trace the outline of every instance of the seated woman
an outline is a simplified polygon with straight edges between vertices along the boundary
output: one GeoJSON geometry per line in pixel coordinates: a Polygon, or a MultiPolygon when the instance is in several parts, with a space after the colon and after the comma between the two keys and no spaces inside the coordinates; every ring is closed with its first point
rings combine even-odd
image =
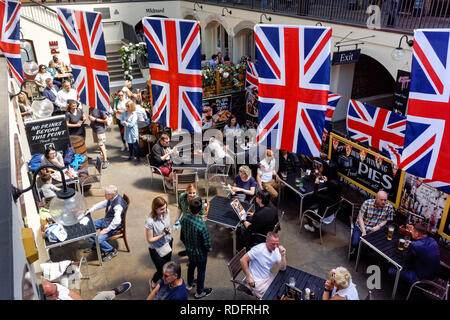
{"type": "Polygon", "coordinates": [[[326,281],[325,285],[325,289],[321,300],[359,300],[358,291],[357,293],[356,285],[352,283],[351,275],[347,269],[343,267],[339,267],[335,269],[332,269],[329,273],[329,280],[326,281]]]}
{"type": "Polygon", "coordinates": [[[30,104],[28,99],[25,93],[20,93],[18,96],[18,103],[21,114],[24,123],[25,122],[30,121],[34,119],[33,112],[33,111],[30,104]]]}
{"type": "MultiPolygon", "coordinates": [[[[41,158],[41,165],[53,165],[61,169],[65,167],[63,156],[52,147],[50,147],[46,149],[44,154],[41,158]]],[[[51,173],[55,172],[56,171],[48,167],[47,171],[51,173]]]]}
{"type": "Polygon", "coordinates": [[[240,201],[244,201],[251,202],[251,198],[255,195],[256,186],[257,186],[256,180],[252,176],[251,170],[248,166],[243,165],[239,169],[238,175],[236,175],[233,186],[231,190],[231,195],[237,197],[240,201]]]}
{"type": "Polygon", "coordinates": [[[237,119],[235,115],[230,115],[228,122],[225,126],[223,131],[224,133],[224,135],[230,134],[239,135],[241,130],[239,124],[237,123],[237,119]]]}
{"type": "Polygon", "coordinates": [[[42,65],[39,65],[38,72],[35,77],[35,82],[39,87],[39,91],[40,89],[41,93],[46,86],[46,82],[45,82],[47,78],[52,78],[51,74],[47,72],[46,67],[44,64],[40,64],[42,65]]]}
{"type": "MultiPolygon", "coordinates": [[[[322,176],[325,183],[326,190],[318,191],[320,181],[319,177],[316,178],[314,188],[314,193],[308,205],[306,206],[307,210],[318,210],[317,213],[322,216],[327,207],[332,205],[338,202],[341,198],[341,186],[337,180],[328,180],[326,176],[322,176]]],[[[304,226],[306,230],[313,232],[315,231],[314,225],[318,227],[317,223],[306,216],[307,222],[304,226]]],[[[329,216],[335,212],[330,212],[326,214],[329,216]]]]}

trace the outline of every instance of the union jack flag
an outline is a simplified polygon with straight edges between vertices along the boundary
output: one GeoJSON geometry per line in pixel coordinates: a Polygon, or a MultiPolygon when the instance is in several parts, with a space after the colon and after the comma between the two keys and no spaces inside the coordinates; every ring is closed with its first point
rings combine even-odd
{"type": "Polygon", "coordinates": [[[325,141],[328,135],[328,131],[330,126],[332,117],[334,113],[335,109],[341,98],[341,96],[337,94],[329,93],[328,98],[328,103],[325,116],[324,130],[323,133],[323,141],[325,141]]]}
{"type": "Polygon", "coordinates": [[[258,60],[259,121],[257,141],[268,140],[273,131],[276,142],[275,148],[311,156],[319,156],[322,140],[329,86],[330,64],[330,40],[332,32],[330,28],[318,27],[263,25],[255,25],[255,37],[258,60]]]}
{"type": "Polygon", "coordinates": [[[347,118],[347,126],[349,137],[362,143],[372,147],[387,154],[393,163],[397,165],[400,160],[401,150],[404,144],[406,125],[406,117],[382,108],[378,108],[355,100],[350,100],[349,103],[347,118]]]}
{"type": "Polygon", "coordinates": [[[435,188],[448,194],[450,194],[450,184],[448,183],[437,181],[433,181],[428,179],[424,179],[423,182],[435,188]]]}
{"type": "Polygon", "coordinates": [[[144,18],[143,23],[146,38],[150,71],[153,103],[153,121],[161,124],[174,130],[185,129],[191,132],[201,132],[202,89],[201,66],[200,37],[200,26],[197,21],[176,19],[144,18]]]}
{"type": "Polygon", "coordinates": [[[12,75],[19,85],[23,82],[23,74],[20,50],[20,17],[21,3],[19,2],[8,0],[0,0],[0,17],[1,31],[0,48],[7,59],[7,64],[12,75]]]}
{"type": "Polygon", "coordinates": [[[246,82],[245,87],[248,91],[254,90],[258,88],[258,75],[255,64],[252,62],[247,60],[246,78],[246,82]]]}
{"type": "Polygon", "coordinates": [[[411,84],[409,96],[405,144],[402,155],[400,168],[414,175],[435,181],[450,183],[450,172],[449,168],[450,158],[450,68],[450,29],[425,29],[415,31],[414,38],[413,56],[411,70],[411,84]]]}
{"type": "Polygon", "coordinates": [[[98,108],[106,111],[109,106],[109,76],[107,66],[105,43],[100,13],[67,9],[65,8],[57,8],[58,17],[66,43],[74,78],[74,86],[77,91],[80,102],[94,108],[98,108]]]}

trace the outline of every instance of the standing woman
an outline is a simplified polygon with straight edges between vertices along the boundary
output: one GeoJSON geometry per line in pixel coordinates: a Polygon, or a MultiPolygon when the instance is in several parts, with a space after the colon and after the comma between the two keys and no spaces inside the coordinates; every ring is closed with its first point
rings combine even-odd
{"type": "Polygon", "coordinates": [[[170,221],[170,213],[168,209],[167,202],[163,197],[157,196],[152,203],[152,209],[150,215],[146,221],[145,225],[146,231],[146,238],[149,245],[149,250],[151,259],[156,267],[156,271],[152,278],[152,288],[154,288],[163,275],[163,267],[165,263],[170,261],[172,256],[172,245],[173,239],[171,234],[170,221]]]}
{"type": "Polygon", "coordinates": [[[19,107],[23,121],[26,122],[34,119],[33,112],[31,108],[31,106],[27,97],[25,93],[20,93],[18,96],[18,101],[19,107]]]}
{"type": "Polygon", "coordinates": [[[131,101],[127,101],[126,106],[126,111],[122,115],[122,124],[124,127],[124,139],[128,144],[129,152],[129,156],[128,160],[132,160],[134,155],[136,159],[136,163],[140,163],[139,148],[139,139],[137,119],[137,115],[135,103],[131,101]]]}
{"type": "Polygon", "coordinates": [[[67,110],[65,114],[67,126],[69,130],[69,135],[76,136],[82,136],[84,139],[86,135],[85,129],[83,125],[86,121],[86,117],[81,109],[78,108],[78,102],[74,100],[68,100],[67,110]]]}
{"type": "Polygon", "coordinates": [[[126,96],[130,100],[133,94],[131,90],[132,86],[132,82],[130,80],[126,80],[125,83],[124,87],[121,90],[126,96]]]}
{"type": "Polygon", "coordinates": [[[127,98],[126,100],[125,94],[121,91],[119,91],[118,95],[119,99],[117,102],[114,112],[116,117],[120,132],[123,145],[121,148],[121,152],[128,148],[125,141],[124,136],[124,128],[121,121],[122,119],[122,114],[126,111],[126,107],[125,105],[128,100],[127,98]]]}

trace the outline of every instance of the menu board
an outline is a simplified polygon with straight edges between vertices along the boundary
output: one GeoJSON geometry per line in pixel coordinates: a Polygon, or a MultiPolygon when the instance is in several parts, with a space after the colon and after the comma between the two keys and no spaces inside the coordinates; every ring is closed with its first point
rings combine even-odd
{"type": "Polygon", "coordinates": [[[389,159],[375,152],[339,136],[334,133],[330,134],[329,158],[338,164],[338,175],[347,180],[373,195],[382,190],[386,191],[388,195],[388,201],[396,208],[398,207],[401,195],[401,189],[403,182],[404,172],[396,168],[389,159]]]}
{"type": "Polygon", "coordinates": [[[53,147],[55,150],[64,152],[70,144],[70,139],[66,122],[64,115],[37,120],[29,121],[24,124],[31,154],[42,153],[49,147],[53,147]]]}
{"type": "Polygon", "coordinates": [[[258,123],[258,92],[257,88],[252,90],[246,90],[246,126],[249,128],[257,129],[258,123]]]}
{"type": "MultiPolygon", "coordinates": [[[[423,179],[406,172],[404,180],[403,192],[399,208],[399,212],[407,216],[419,216],[421,221],[424,221],[428,226],[428,231],[431,233],[437,233],[439,228],[440,223],[443,216],[448,210],[448,195],[440,190],[434,188],[423,182],[423,179]]],[[[450,229],[446,232],[450,233],[450,229]]]]}
{"type": "Polygon", "coordinates": [[[232,99],[230,94],[225,96],[219,96],[208,99],[204,99],[202,102],[202,129],[206,129],[224,125],[226,124],[231,114],[231,105],[232,99]]]}

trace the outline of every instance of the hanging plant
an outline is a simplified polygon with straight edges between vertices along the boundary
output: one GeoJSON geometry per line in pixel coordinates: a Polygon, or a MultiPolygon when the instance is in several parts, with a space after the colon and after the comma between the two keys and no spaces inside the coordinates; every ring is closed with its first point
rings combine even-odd
{"type": "Polygon", "coordinates": [[[121,49],[117,52],[120,54],[122,62],[122,67],[124,71],[124,80],[132,80],[133,78],[132,74],[132,69],[131,65],[136,59],[136,57],[140,55],[145,56],[146,60],[148,57],[147,48],[145,42],[141,42],[137,44],[131,43],[127,45],[123,45],[121,49]]]}

